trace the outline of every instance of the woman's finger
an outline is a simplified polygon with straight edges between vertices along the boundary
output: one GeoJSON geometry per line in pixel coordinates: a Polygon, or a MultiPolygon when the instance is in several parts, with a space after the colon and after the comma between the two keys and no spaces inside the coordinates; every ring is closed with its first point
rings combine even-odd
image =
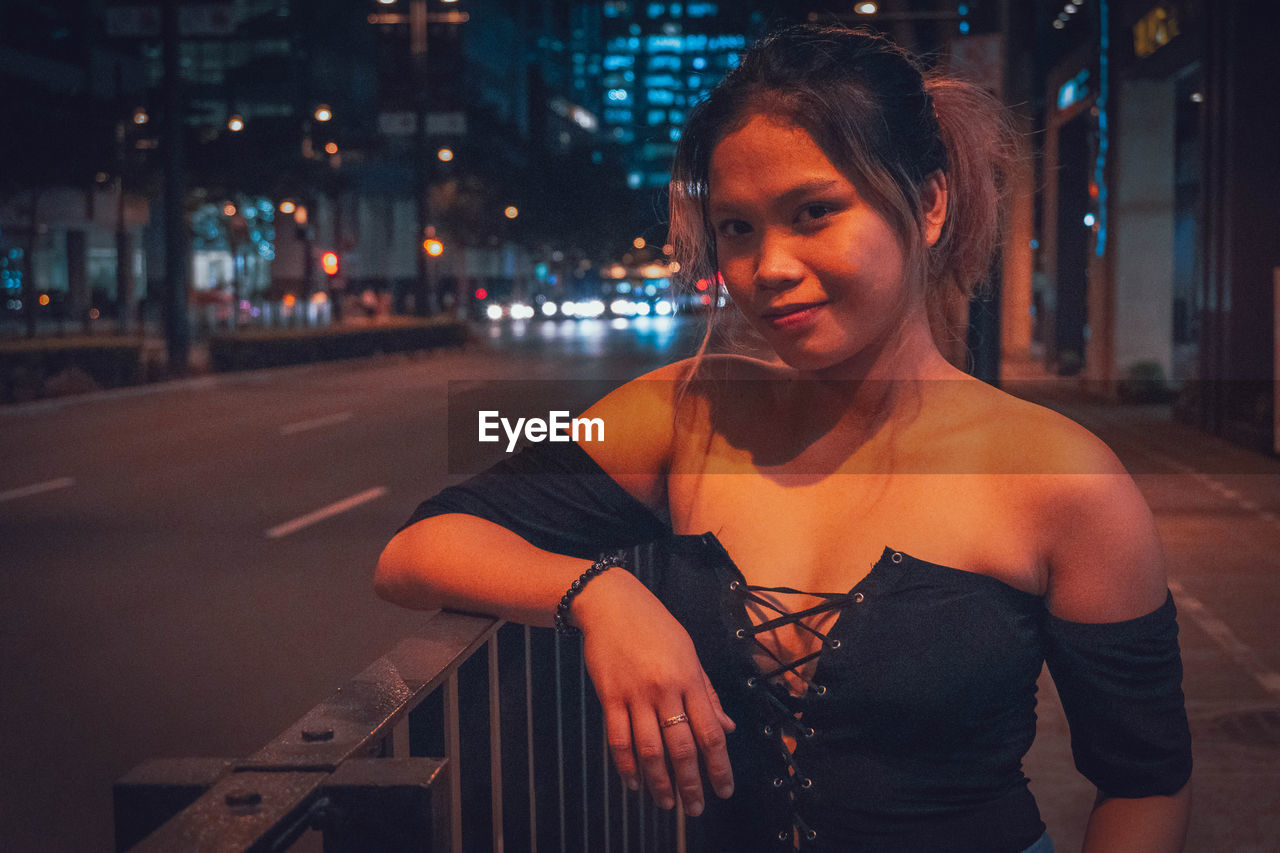
{"type": "Polygon", "coordinates": [[[632,745],[631,720],[625,704],[610,704],[604,708],[607,741],[616,766],[623,782],[631,791],[639,790],[640,780],[632,745]]]}
{"type": "Polygon", "coordinates": [[[709,679],[704,669],[702,676],[709,699],[716,714],[724,730],[730,732],[736,730],[736,724],[727,714],[723,709],[717,694],[709,679]]]}
{"type": "MultiPolygon", "coordinates": [[[[674,773],[676,785],[687,815],[694,817],[701,815],[703,808],[703,787],[698,758],[699,746],[694,737],[691,717],[676,704],[664,706],[666,713],[660,718],[667,754],[674,773]]],[[[723,742],[723,734],[717,721],[711,720],[711,724],[717,729],[723,742]]],[[[703,714],[704,724],[707,714],[703,714]]]]}
{"type": "Polygon", "coordinates": [[[674,808],[674,795],[667,769],[667,749],[659,728],[658,719],[652,706],[634,705],[629,708],[635,752],[645,781],[655,802],[663,809],[674,808]]]}
{"type": "Polygon", "coordinates": [[[695,693],[687,696],[685,702],[691,735],[695,740],[712,787],[720,798],[726,798],[732,795],[734,788],[732,769],[728,755],[723,719],[728,719],[713,698],[709,699],[705,693],[699,696],[695,693]]]}

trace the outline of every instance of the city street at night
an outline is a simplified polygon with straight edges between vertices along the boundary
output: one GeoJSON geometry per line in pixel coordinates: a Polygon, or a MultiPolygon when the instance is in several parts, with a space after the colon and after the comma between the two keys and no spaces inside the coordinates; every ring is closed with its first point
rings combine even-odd
{"type": "MultiPolygon", "coordinates": [[[[111,784],[148,758],[248,755],[420,624],[423,616],[378,601],[370,579],[378,552],[420,499],[452,480],[444,456],[447,383],[505,380],[624,380],[691,351],[697,340],[696,320],[618,329],[597,320],[478,325],[478,341],[464,349],[200,379],[0,409],[0,435],[7,459],[0,481],[1,605],[6,771],[1,777],[0,849],[101,851],[111,849],[111,784]],[[307,524],[318,510],[348,507],[307,524]]],[[[1137,479],[1157,515],[1180,616],[1188,702],[1195,740],[1197,801],[1188,850],[1267,852],[1277,838],[1280,640],[1273,613],[1280,580],[1271,569],[1280,540],[1280,464],[1169,422],[1158,407],[1107,407],[1088,403],[1062,382],[1041,383],[1035,392],[1110,441],[1137,479]]],[[[1065,726],[1049,682],[1041,678],[1039,738],[1026,767],[1060,850],[1077,849],[1093,789],[1072,770],[1065,726]]]]}
{"type": "Polygon", "coordinates": [[[1,0],[0,37],[0,853],[238,853],[245,850],[714,853],[1280,853],[1280,87],[1270,0],[1,0]],[[698,369],[632,381],[686,358],[698,369]]]}

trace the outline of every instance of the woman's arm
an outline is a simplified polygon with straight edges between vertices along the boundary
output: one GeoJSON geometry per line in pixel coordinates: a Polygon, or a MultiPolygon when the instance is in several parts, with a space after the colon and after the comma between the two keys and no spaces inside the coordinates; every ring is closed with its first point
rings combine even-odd
{"type": "MultiPolygon", "coordinates": [[[[1067,441],[1077,473],[1055,476],[1042,526],[1047,533],[1048,591],[1047,602],[1051,615],[1085,626],[1124,622],[1151,614],[1164,604],[1168,593],[1163,558],[1151,513],[1134,482],[1108,448],[1082,429],[1067,441]]],[[[1174,853],[1183,849],[1190,811],[1191,785],[1189,780],[1172,795],[1127,797],[1113,796],[1100,789],[1086,829],[1084,853],[1174,853]]],[[[1164,653],[1176,662],[1176,643],[1164,653]]]]}
{"type": "MultiPolygon", "coordinates": [[[[728,797],[733,785],[723,734],[734,727],[720,708],[686,632],[646,587],[627,571],[615,568],[592,579],[573,600],[569,620],[583,630],[588,668],[604,709],[611,748],[624,781],[635,790],[641,769],[657,803],[674,805],[674,793],[666,770],[669,757],[686,811],[694,816],[702,811],[702,783],[698,763],[700,753],[717,794],[728,797]],[[690,723],[661,728],[660,721],[684,713],[690,723]]],[[[537,548],[515,533],[480,517],[452,513],[429,517],[407,527],[393,538],[379,559],[374,585],[379,595],[392,602],[417,609],[448,608],[482,612],[534,625],[552,625],[557,604],[570,585],[591,565],[589,561],[537,548]]],[[[605,442],[591,446],[591,456],[635,498],[655,509],[665,502],[664,475],[672,439],[669,396],[672,386],[661,371],[617,390],[584,415],[605,419],[605,442]]]]}

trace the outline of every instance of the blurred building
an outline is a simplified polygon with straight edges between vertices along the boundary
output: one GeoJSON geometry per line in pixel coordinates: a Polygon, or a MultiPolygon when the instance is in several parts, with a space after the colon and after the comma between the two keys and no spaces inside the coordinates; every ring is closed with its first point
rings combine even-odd
{"type": "Polygon", "coordinates": [[[599,105],[602,145],[617,146],[626,165],[628,185],[634,189],[664,188],[669,180],[670,166],[688,109],[706,95],[737,62],[749,42],[751,4],[707,2],[652,2],[648,0],[607,0],[583,8],[591,25],[574,47],[574,90],[585,101],[599,105]]]}
{"type": "Polygon", "coordinates": [[[1175,412],[1210,431],[1265,450],[1276,448],[1276,269],[1280,264],[1280,214],[1274,205],[1280,174],[1271,157],[1280,131],[1280,100],[1267,28],[1276,11],[1266,2],[1209,3],[1192,0],[1086,0],[1063,7],[1044,3],[1036,34],[1044,52],[1057,58],[1044,72],[1044,199],[1039,264],[1043,272],[1038,329],[1046,362],[1060,373],[1080,373],[1099,394],[1131,399],[1176,395],[1175,412]]]}

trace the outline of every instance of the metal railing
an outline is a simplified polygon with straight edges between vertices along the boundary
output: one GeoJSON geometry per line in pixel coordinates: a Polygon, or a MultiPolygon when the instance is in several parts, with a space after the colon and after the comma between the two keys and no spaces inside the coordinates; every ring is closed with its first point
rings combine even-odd
{"type": "Polygon", "coordinates": [[[625,853],[684,851],[684,814],[658,810],[643,792],[627,792],[610,766],[600,708],[587,679],[580,641],[487,617],[445,612],[429,617],[420,636],[404,640],[254,754],[244,759],[158,759],[141,764],[114,785],[116,849],[136,852],[284,850],[319,834],[325,853],[355,851],[619,851],[625,853]]]}

